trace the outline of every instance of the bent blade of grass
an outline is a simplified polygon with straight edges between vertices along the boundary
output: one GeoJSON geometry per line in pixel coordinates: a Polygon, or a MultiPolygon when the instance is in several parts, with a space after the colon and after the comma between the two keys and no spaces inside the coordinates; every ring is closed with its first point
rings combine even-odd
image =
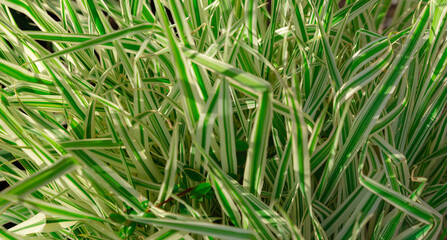
{"type": "Polygon", "coordinates": [[[361,140],[366,138],[370,133],[375,123],[390,97],[400,79],[417,49],[417,45],[421,42],[425,28],[430,18],[430,14],[429,7],[426,6],[422,11],[418,20],[412,29],[407,40],[383,78],[377,90],[373,93],[354,120],[350,133],[346,142],[336,156],[335,165],[332,169],[325,174],[318,187],[315,197],[323,202],[326,202],[335,189],[327,184],[328,183],[338,183],[341,174],[352,159],[354,153],[358,151],[362,141],[361,140]]]}
{"type": "Polygon", "coordinates": [[[262,188],[267,145],[272,116],[272,94],[270,84],[264,80],[249,73],[245,72],[230,65],[206,56],[186,48],[182,48],[184,54],[192,60],[212,70],[229,77],[230,83],[236,88],[249,95],[258,97],[258,107],[249,142],[249,147],[247,159],[247,164],[244,175],[244,184],[249,188],[251,193],[259,194],[262,188]]]}
{"type": "Polygon", "coordinates": [[[439,213],[420,204],[384,186],[369,178],[364,176],[360,176],[359,179],[361,184],[366,188],[383,199],[404,212],[413,217],[426,224],[433,225],[437,225],[441,221],[441,217],[439,213]]]}
{"type": "MultiPolygon", "coordinates": [[[[388,239],[393,237],[401,221],[404,216],[404,212],[401,211],[394,215],[394,217],[389,221],[388,222],[383,229],[379,238],[388,239]]],[[[415,201],[419,198],[422,191],[424,187],[426,182],[425,183],[425,179],[412,194],[411,193],[410,199],[414,201],[415,201]]]]}
{"type": "Polygon", "coordinates": [[[337,109],[354,94],[364,86],[376,79],[377,76],[387,69],[388,65],[391,63],[392,51],[388,51],[388,52],[374,63],[364,70],[352,77],[344,84],[341,87],[337,92],[335,98],[335,103],[337,109]]]}
{"type": "Polygon", "coordinates": [[[194,50],[183,47],[181,49],[185,55],[193,61],[199,64],[225,76],[229,77],[230,83],[234,87],[239,90],[248,95],[253,97],[257,97],[272,87],[266,80],[249,73],[239,69],[229,64],[215,59],[207,56],[194,50]]]}
{"type": "MultiPolygon", "coordinates": [[[[410,173],[409,169],[405,155],[400,152],[392,146],[381,137],[377,135],[374,135],[369,138],[371,139],[373,143],[377,144],[382,151],[387,154],[387,156],[393,160],[393,162],[387,162],[385,165],[385,170],[390,167],[393,166],[399,171],[398,174],[400,184],[404,186],[408,187],[410,183],[409,178],[410,180],[410,173]]],[[[394,186],[400,185],[395,182],[394,186]]],[[[392,189],[396,191],[398,190],[396,189],[392,189]]]]}
{"type": "Polygon", "coordinates": [[[408,34],[409,30],[404,30],[396,33],[390,34],[386,37],[379,37],[370,42],[353,54],[353,55],[349,61],[349,63],[342,75],[344,79],[351,76],[352,74],[356,74],[358,71],[372,60],[381,55],[385,51],[390,49],[393,43],[394,43],[407,34],[408,34]]]}

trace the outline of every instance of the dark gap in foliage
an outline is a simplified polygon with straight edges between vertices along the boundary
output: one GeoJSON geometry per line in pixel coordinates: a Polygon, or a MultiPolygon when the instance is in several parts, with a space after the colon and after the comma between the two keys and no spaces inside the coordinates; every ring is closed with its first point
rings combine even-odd
{"type": "MultiPolygon", "coordinates": [[[[170,24],[175,24],[174,19],[170,10],[166,7],[164,7],[166,13],[169,20],[170,24]]],[[[149,0],[150,10],[155,17],[156,15],[156,8],[155,4],[153,0],[151,0],[150,2],[149,0]]],[[[177,29],[175,26],[173,29],[177,37],[178,37],[178,34],[177,29]]]]}
{"type": "Polygon", "coordinates": [[[387,29],[391,25],[392,19],[394,15],[395,11],[397,7],[397,3],[392,3],[389,8],[387,12],[386,16],[383,23],[383,29],[387,29]]]}
{"type": "Polygon", "coordinates": [[[49,16],[54,20],[58,22],[60,22],[61,21],[59,17],[55,14],[53,12],[46,10],[48,11],[46,11],[49,16]]]}
{"type": "Polygon", "coordinates": [[[110,26],[111,24],[112,29],[117,30],[119,29],[119,25],[117,23],[113,18],[109,16],[108,19],[110,26]]]}
{"type": "Polygon", "coordinates": [[[11,8],[10,9],[11,13],[16,23],[19,28],[20,29],[25,31],[26,30],[39,30],[39,29],[30,18],[26,15],[11,8]]]}
{"type": "Polygon", "coordinates": [[[276,149],[274,142],[274,140],[272,134],[270,134],[269,137],[268,145],[267,150],[267,159],[273,158],[276,154],[277,154],[276,149]]]}
{"type": "Polygon", "coordinates": [[[36,42],[47,50],[52,53],[56,52],[55,51],[53,47],[53,43],[46,41],[36,40],[36,42]]]}
{"type": "MultiPolygon", "coordinates": [[[[19,28],[20,29],[24,31],[40,31],[40,30],[30,18],[26,15],[13,9],[10,9],[12,15],[19,28]]],[[[37,43],[49,51],[53,53],[54,53],[53,46],[51,42],[36,40],[37,43]]]]}
{"type": "Polygon", "coordinates": [[[96,83],[94,81],[90,80],[87,81],[94,87],[96,87],[96,83]]]}
{"type": "MultiPolygon", "coordinates": [[[[167,14],[169,20],[171,24],[174,24],[174,20],[171,12],[169,8],[165,7],[164,7],[167,14]]],[[[153,15],[156,15],[156,10],[157,12],[155,4],[153,0],[151,0],[149,1],[150,5],[150,9],[153,15]]]]}
{"type": "Polygon", "coordinates": [[[7,181],[1,181],[0,184],[0,191],[2,191],[10,186],[7,181]]]}
{"type": "Polygon", "coordinates": [[[11,42],[4,38],[3,39],[9,48],[13,49],[13,44],[12,46],[11,42]]]}
{"type": "Polygon", "coordinates": [[[341,0],[338,4],[339,8],[345,7],[343,6],[346,4],[346,0],[341,0]]]}
{"type": "Polygon", "coordinates": [[[445,116],[446,113],[447,115],[447,105],[445,105],[440,115],[441,116],[445,116]]]}
{"type": "Polygon", "coordinates": [[[150,0],[149,3],[151,12],[155,15],[156,13],[156,9],[155,4],[153,0],[150,0]]]}
{"type": "Polygon", "coordinates": [[[325,164],[321,164],[321,166],[315,171],[313,175],[314,175],[316,179],[321,179],[324,172],[324,170],[325,164]]]}
{"type": "Polygon", "coordinates": [[[113,30],[118,30],[119,28],[119,26],[115,19],[112,18],[106,11],[102,11],[102,12],[107,19],[109,23],[113,30]]]}
{"type": "MultiPolygon", "coordinates": [[[[170,24],[174,24],[174,20],[171,13],[169,9],[165,7],[165,10],[167,14],[170,24]]],[[[177,27],[173,27],[174,32],[177,37],[179,37],[177,29],[177,27]]]]}
{"type": "Polygon", "coordinates": [[[99,63],[100,61],[101,63],[101,59],[98,52],[95,50],[93,50],[95,56],[99,63]]]}
{"type": "Polygon", "coordinates": [[[2,225],[4,228],[9,229],[17,225],[18,224],[16,224],[12,222],[8,222],[8,223],[2,225]]]}
{"type": "Polygon", "coordinates": [[[13,161],[12,164],[19,169],[23,171],[25,171],[25,169],[22,164],[18,161],[13,161]]]}
{"type": "Polygon", "coordinates": [[[22,109],[20,107],[18,110],[22,113],[26,115],[28,114],[22,109]]]}
{"type": "MultiPolygon", "coordinates": [[[[271,0],[267,0],[267,2],[266,9],[270,16],[271,16],[272,13],[271,8],[271,0]]],[[[267,18],[267,26],[271,25],[270,24],[270,18],[267,18]]]]}

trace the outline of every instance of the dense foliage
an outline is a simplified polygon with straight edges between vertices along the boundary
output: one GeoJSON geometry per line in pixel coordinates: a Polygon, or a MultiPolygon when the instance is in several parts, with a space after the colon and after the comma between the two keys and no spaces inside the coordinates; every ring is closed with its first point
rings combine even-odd
{"type": "Polygon", "coordinates": [[[277,0],[266,1],[242,0],[0,0],[0,178],[7,187],[0,194],[0,238],[5,239],[434,239],[443,239],[447,236],[445,217],[447,210],[447,41],[447,0],[402,1],[380,0],[313,1],[277,0]]]}

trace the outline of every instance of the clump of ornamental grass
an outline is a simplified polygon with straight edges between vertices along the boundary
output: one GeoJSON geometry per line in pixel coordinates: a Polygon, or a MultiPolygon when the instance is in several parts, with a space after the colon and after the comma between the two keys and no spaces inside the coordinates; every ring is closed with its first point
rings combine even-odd
{"type": "Polygon", "coordinates": [[[372,0],[314,1],[275,0],[268,1],[128,0],[0,0],[0,175],[5,187],[0,194],[0,233],[1,239],[443,239],[447,236],[445,217],[447,206],[447,44],[446,40],[447,8],[445,0],[408,1],[372,0]]]}

